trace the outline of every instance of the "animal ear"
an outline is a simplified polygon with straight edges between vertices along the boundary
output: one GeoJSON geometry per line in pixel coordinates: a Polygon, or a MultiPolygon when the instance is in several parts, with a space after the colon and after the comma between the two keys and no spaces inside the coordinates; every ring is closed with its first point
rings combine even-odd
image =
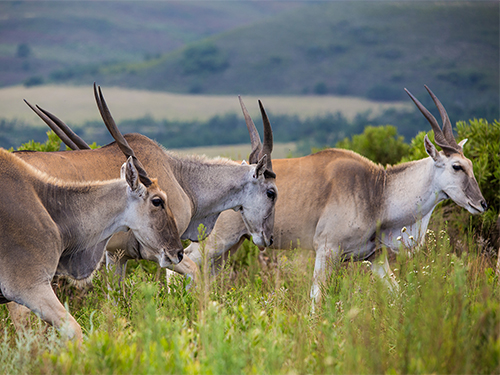
{"type": "Polygon", "coordinates": [[[267,169],[266,164],[267,166],[267,154],[264,154],[260,160],[258,162],[255,168],[254,178],[258,178],[264,174],[264,173],[267,169]]]}
{"type": "Polygon", "coordinates": [[[434,145],[429,139],[427,135],[425,135],[424,139],[424,143],[427,154],[435,161],[437,161],[440,157],[439,153],[434,145]]]}
{"type": "Polygon", "coordinates": [[[126,177],[126,170],[127,164],[126,162],[121,166],[120,173],[120,177],[121,179],[125,179],[126,177]]]}
{"type": "Polygon", "coordinates": [[[241,164],[242,165],[248,165],[248,164],[244,159],[241,164]]]}
{"type": "Polygon", "coordinates": [[[464,139],[458,143],[458,145],[463,151],[463,147],[468,140],[466,137],[465,139],[464,139]]]}
{"type": "MultiPolygon", "coordinates": [[[[138,189],[139,183],[139,175],[137,170],[134,164],[132,157],[129,157],[126,163],[125,164],[125,178],[132,191],[136,191],[138,189]]],[[[123,170],[123,165],[122,168],[123,170]]]]}

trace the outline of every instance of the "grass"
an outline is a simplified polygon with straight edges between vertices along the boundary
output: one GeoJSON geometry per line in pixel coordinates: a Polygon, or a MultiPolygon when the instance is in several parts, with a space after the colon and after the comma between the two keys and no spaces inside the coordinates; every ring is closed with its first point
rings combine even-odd
{"type": "Polygon", "coordinates": [[[309,290],[313,264],[310,253],[303,251],[274,251],[265,256],[247,243],[244,252],[238,253],[216,278],[204,273],[196,287],[186,292],[183,278],[175,277],[168,291],[161,271],[153,263],[141,262],[132,264],[126,281],[119,287],[111,273],[100,272],[86,294],[63,285],[57,292],[83,327],[85,339],[81,348],[60,341],[54,330],[35,320],[27,334],[17,336],[3,307],[0,311],[3,333],[0,343],[0,366],[5,374],[32,373],[81,373],[85,374],[124,373],[252,374],[331,373],[498,373],[500,369],[500,289],[489,259],[480,255],[474,241],[465,241],[469,246],[466,251],[455,252],[445,231],[428,233],[428,243],[412,256],[399,253],[392,265],[400,283],[400,292],[391,294],[378,279],[374,278],[364,263],[349,263],[332,267],[332,274],[324,289],[324,298],[315,315],[310,314],[309,290]]]}
{"type": "MultiPolygon", "coordinates": [[[[190,121],[194,120],[205,121],[217,115],[235,113],[242,117],[240,106],[236,95],[188,95],[104,86],[103,92],[114,118],[118,121],[141,118],[147,116],[158,119],[190,121]]],[[[26,106],[22,99],[28,100],[32,105],[37,104],[54,114],[69,124],[80,125],[92,120],[101,121],[95,102],[91,85],[83,86],[44,85],[29,88],[18,86],[0,88],[1,117],[9,120],[16,119],[22,120],[30,125],[43,127],[47,126],[26,106]]],[[[256,100],[261,99],[267,110],[275,114],[298,115],[301,119],[339,112],[351,120],[359,113],[371,111],[373,116],[380,114],[386,109],[414,109],[408,101],[401,103],[384,103],[351,97],[320,96],[242,96],[252,117],[257,120],[261,117],[256,100]]]]}

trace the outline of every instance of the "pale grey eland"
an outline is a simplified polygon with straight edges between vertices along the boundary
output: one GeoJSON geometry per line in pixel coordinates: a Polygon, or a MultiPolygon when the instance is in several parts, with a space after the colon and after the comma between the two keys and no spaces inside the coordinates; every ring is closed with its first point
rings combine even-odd
{"type": "MultiPolygon", "coordinates": [[[[159,186],[166,191],[170,198],[167,204],[174,215],[181,238],[197,241],[199,224],[203,224],[207,236],[211,231],[220,213],[229,209],[239,212],[239,217],[248,232],[259,246],[270,246],[273,240],[274,210],[277,197],[276,176],[272,168],[271,156],[273,145],[272,129],[262,103],[258,101],[264,125],[263,144],[255,127],[249,127],[252,149],[249,163],[239,163],[223,158],[209,159],[197,156],[182,156],[166,150],[154,141],[140,134],[128,134],[124,136],[147,170],[158,178],[159,186]]],[[[112,177],[122,155],[116,144],[112,143],[99,149],[90,150],[85,142],[77,136],[60,120],[49,112],[29,106],[57,133],[70,148],[81,150],[46,153],[20,152],[19,156],[49,174],[74,180],[99,179],[108,179],[112,177]]],[[[140,245],[131,233],[118,233],[108,243],[107,249],[108,261],[118,258],[117,269],[124,276],[127,260],[145,258],[140,245]],[[121,257],[116,256],[119,250],[125,250],[121,257]]],[[[100,90],[94,84],[94,91],[99,110],[108,129],[113,133],[117,128],[100,90]]],[[[194,277],[198,269],[195,263],[185,257],[181,263],[170,268],[180,273],[194,277]]],[[[240,104],[244,107],[240,97],[240,104]]]]}
{"type": "MultiPolygon", "coordinates": [[[[316,251],[311,297],[317,302],[321,298],[320,285],[326,280],[328,261],[373,259],[374,252],[384,244],[396,252],[401,244],[411,248],[423,241],[432,212],[438,203],[449,198],[473,214],[484,212],[487,206],[474,176],[472,162],[463,155],[464,140],[457,144],[452,132],[451,122],[443,106],[432,92],[426,86],[443,120],[442,131],[436,120],[413,95],[406,91],[430,123],[434,132],[436,144],[443,149],[439,152],[426,135],[424,143],[428,158],[385,168],[351,151],[339,149],[329,149],[302,158],[273,160],[273,167],[279,177],[277,181],[280,197],[276,207],[273,248],[281,249],[298,248],[316,251]]],[[[229,251],[234,253],[245,239],[250,237],[238,214],[226,212],[219,217],[212,234],[206,239],[205,254],[212,259],[225,255],[229,251]]],[[[371,270],[392,285],[397,286],[386,258],[381,262],[372,262],[371,270]]],[[[198,244],[192,244],[184,250],[194,262],[201,265],[201,256],[198,244]]]]}
{"type": "Polygon", "coordinates": [[[158,186],[157,180],[151,180],[144,171],[138,172],[133,158],[129,157],[122,170],[122,178],[105,181],[83,182],[63,181],[38,170],[15,155],[0,149],[0,253],[0,303],[13,302],[25,306],[62,332],[65,337],[82,341],[82,331],[80,326],[59,301],[52,288],[51,283],[54,276],[61,275],[80,281],[88,280],[103,260],[105,243],[114,234],[120,231],[131,230],[137,240],[162,267],[181,262],[183,254],[183,247],[172,215],[165,209],[166,195],[158,186]]]}

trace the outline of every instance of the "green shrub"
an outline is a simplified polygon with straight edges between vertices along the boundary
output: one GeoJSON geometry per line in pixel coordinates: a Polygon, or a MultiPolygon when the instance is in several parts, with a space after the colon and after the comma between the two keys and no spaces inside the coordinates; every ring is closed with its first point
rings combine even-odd
{"type": "Polygon", "coordinates": [[[20,58],[25,59],[31,56],[32,56],[32,51],[30,46],[26,43],[22,43],[17,46],[17,48],[16,57],[20,58]]]}
{"type": "Polygon", "coordinates": [[[408,153],[410,146],[404,142],[404,137],[397,134],[397,128],[391,125],[383,126],[367,126],[362,134],[352,136],[352,139],[346,138],[336,144],[337,148],[349,149],[362,155],[377,163],[384,165],[397,163],[402,157],[408,153]]]}
{"type": "Polygon", "coordinates": [[[182,70],[185,75],[196,75],[223,72],[229,65],[229,61],[227,57],[215,44],[208,42],[198,43],[190,46],[185,49],[181,62],[182,70]]]}
{"type": "Polygon", "coordinates": [[[474,168],[474,173],[482,193],[489,207],[485,214],[473,218],[473,225],[476,230],[479,229],[482,236],[489,239],[498,238],[495,225],[500,209],[500,123],[497,119],[491,123],[483,119],[473,119],[467,123],[462,121],[457,123],[457,127],[458,139],[468,138],[468,142],[464,146],[464,154],[473,162],[474,168]]]}
{"type": "Polygon", "coordinates": [[[32,140],[28,142],[21,145],[17,150],[19,151],[23,150],[40,151],[48,152],[53,151],[58,151],[61,145],[61,141],[59,137],[51,130],[46,132],[48,140],[44,143],[36,142],[32,140]]]}
{"type": "Polygon", "coordinates": [[[27,78],[23,83],[23,84],[25,87],[29,87],[41,85],[44,83],[44,80],[42,76],[34,76],[27,78]]]}
{"type": "MultiPolygon", "coordinates": [[[[46,134],[47,134],[47,140],[43,143],[37,142],[33,140],[23,144],[17,148],[18,151],[22,151],[26,150],[31,151],[36,151],[49,152],[58,151],[61,149],[61,145],[62,141],[52,130],[48,130],[46,134]]],[[[91,149],[95,149],[100,147],[94,141],[92,144],[88,144],[91,149]]],[[[69,149],[67,146],[66,148],[68,151],[69,149]]]]}

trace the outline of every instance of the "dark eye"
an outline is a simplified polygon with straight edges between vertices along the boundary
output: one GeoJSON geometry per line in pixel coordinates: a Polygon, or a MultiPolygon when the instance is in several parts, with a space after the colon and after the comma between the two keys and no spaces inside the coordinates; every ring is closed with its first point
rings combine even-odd
{"type": "Polygon", "coordinates": [[[274,190],[269,189],[266,193],[269,199],[274,200],[276,196],[276,194],[274,190]]]}
{"type": "Polygon", "coordinates": [[[463,167],[462,166],[458,164],[454,164],[453,167],[453,168],[455,171],[459,171],[463,170],[463,167]]]}
{"type": "Polygon", "coordinates": [[[156,207],[160,207],[158,206],[164,207],[164,203],[162,199],[157,197],[152,199],[152,204],[156,207]]]}

